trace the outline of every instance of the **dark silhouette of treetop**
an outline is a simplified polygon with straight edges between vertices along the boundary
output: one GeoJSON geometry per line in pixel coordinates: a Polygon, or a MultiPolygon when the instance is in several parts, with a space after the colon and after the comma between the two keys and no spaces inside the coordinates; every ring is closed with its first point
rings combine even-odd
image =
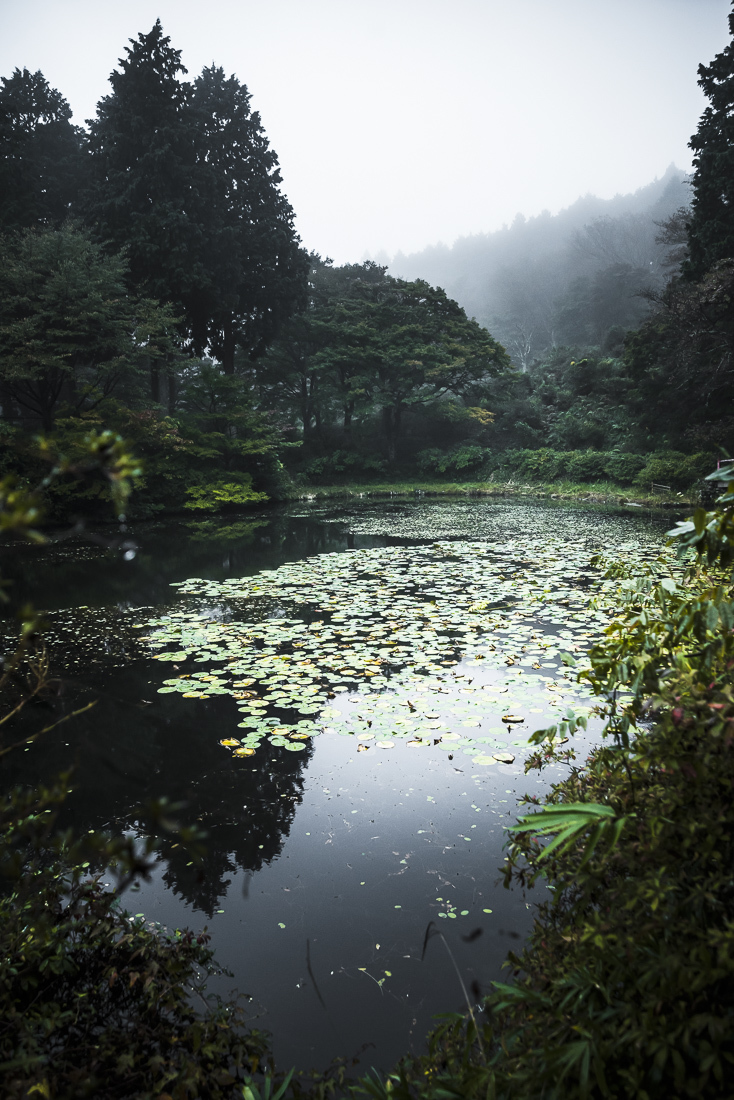
{"type": "Polygon", "coordinates": [[[0,78],[0,231],[59,224],[68,214],[77,194],[82,166],[80,130],[71,124],[71,108],[62,95],[50,86],[40,70],[34,73],[16,68],[10,78],[0,78]]]}
{"type": "Polygon", "coordinates": [[[249,90],[233,75],[226,78],[222,67],[205,68],[193,84],[191,106],[196,134],[196,194],[199,207],[198,219],[203,228],[201,264],[207,275],[188,304],[194,344],[199,352],[208,347],[222,363],[226,373],[233,373],[235,347],[240,346],[251,356],[261,355],[284,321],[305,299],[308,260],[295,235],[292,207],[280,190],[281,178],[276,154],[270,147],[258,112],[251,112],[249,90]]]}
{"type": "Polygon", "coordinates": [[[185,74],[179,51],[172,48],[158,20],[150,32],[133,40],[110,78],[112,93],[100,101],[96,118],[89,121],[92,180],[87,202],[87,215],[100,237],[116,249],[126,246],[132,282],[148,295],[178,304],[197,280],[194,262],[196,227],[189,215],[194,156],[190,117],[185,110],[189,87],[179,81],[179,74],[185,74]]]}
{"type": "Polygon", "coordinates": [[[87,214],[99,237],[113,247],[127,249],[131,279],[137,291],[173,304],[182,319],[182,337],[198,356],[208,351],[222,362],[225,372],[232,373],[237,345],[251,355],[260,355],[305,292],[307,261],[299,248],[290,205],[280,191],[279,165],[256,112],[251,112],[248,88],[216,66],[207,67],[193,84],[180,80],[187,71],[158,21],[149,33],[132,40],[111,79],[112,92],[99,103],[97,118],[89,123],[93,182],[88,195],[87,214]]]}
{"type": "Polygon", "coordinates": [[[698,279],[719,260],[734,256],[734,11],[729,16],[729,25],[732,41],[708,66],[700,65],[698,82],[710,102],[701,116],[698,129],[689,144],[694,153],[692,216],[689,227],[689,259],[684,268],[687,278],[698,279]]]}

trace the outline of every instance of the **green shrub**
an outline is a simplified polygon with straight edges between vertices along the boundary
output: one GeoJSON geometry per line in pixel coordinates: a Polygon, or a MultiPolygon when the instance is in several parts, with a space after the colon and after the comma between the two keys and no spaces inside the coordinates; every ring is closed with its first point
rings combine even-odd
{"type": "Polygon", "coordinates": [[[595,451],[558,451],[547,448],[507,452],[503,457],[503,466],[530,480],[549,482],[565,479],[576,481],[593,481],[605,478],[608,453],[595,451]]]}
{"type": "Polygon", "coordinates": [[[450,473],[458,473],[471,470],[475,471],[485,462],[488,452],[478,444],[462,443],[445,452],[436,448],[426,449],[419,452],[417,456],[417,466],[422,473],[432,475],[450,473]]]}
{"type": "Polygon", "coordinates": [[[210,513],[224,511],[267,502],[269,498],[266,493],[253,491],[252,478],[249,474],[232,474],[227,478],[221,477],[215,480],[208,480],[196,485],[190,485],[186,490],[187,501],[184,506],[187,510],[204,511],[210,513]]]}
{"type": "Polygon", "coordinates": [[[619,452],[585,451],[558,451],[548,448],[508,451],[500,458],[500,469],[528,480],[550,482],[565,479],[577,482],[591,482],[608,478],[622,485],[633,485],[649,490],[652,483],[663,484],[676,491],[686,489],[705,476],[716,459],[710,454],[687,455],[677,452],[658,452],[647,456],[619,452]]]}
{"type": "Polygon", "coordinates": [[[645,465],[646,461],[645,457],[640,455],[620,452],[613,452],[606,455],[604,470],[606,476],[622,485],[631,485],[636,476],[645,465]]]}
{"type": "Polygon", "coordinates": [[[347,479],[367,475],[381,475],[387,472],[387,464],[385,460],[376,455],[366,455],[355,451],[337,450],[329,454],[312,459],[305,465],[303,472],[312,482],[326,481],[333,479],[347,479]]]}
{"type": "Polygon", "coordinates": [[[579,482],[596,481],[602,479],[606,476],[606,464],[609,456],[603,452],[591,451],[565,453],[564,458],[564,476],[570,480],[579,482]]]}
{"type": "Polygon", "coordinates": [[[635,477],[634,483],[641,488],[649,489],[652,483],[668,485],[672,490],[682,490],[690,488],[694,483],[705,477],[715,463],[715,458],[709,454],[688,455],[680,452],[670,451],[660,451],[648,456],[644,466],[635,477]]]}
{"type": "Polygon", "coordinates": [[[269,1048],[264,1034],[247,1030],[242,1007],[203,995],[203,978],[223,972],[214,962],[207,935],[181,931],[167,932],[125,912],[115,891],[104,888],[89,866],[107,867],[105,877],[119,870],[118,886],[151,867],[130,837],[117,841],[96,832],[75,840],[57,826],[56,815],[66,796],[69,776],[61,776],[53,785],[30,792],[11,791],[0,800],[0,863],[4,878],[0,909],[0,1017],[0,1073],[5,1100],[24,1100],[28,1097],[103,1097],[108,1100],[169,1095],[234,1099],[269,1048]]]}
{"type": "Polygon", "coordinates": [[[563,468],[563,461],[561,453],[545,448],[534,450],[529,449],[509,451],[503,456],[503,466],[522,477],[535,480],[553,481],[562,476],[563,468]]]}

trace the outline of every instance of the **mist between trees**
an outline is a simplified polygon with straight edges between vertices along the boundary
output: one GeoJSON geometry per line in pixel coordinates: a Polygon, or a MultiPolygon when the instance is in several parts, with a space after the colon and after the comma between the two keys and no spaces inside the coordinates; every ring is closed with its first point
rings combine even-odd
{"type": "MultiPolygon", "coordinates": [[[[0,391],[3,470],[35,479],[40,471],[22,441],[41,429],[60,453],[73,455],[86,431],[104,426],[120,432],[145,462],[136,507],[142,515],[185,508],[214,512],[286,495],[317,482],[415,477],[477,480],[574,468],[581,480],[618,479],[614,469],[646,470],[655,455],[657,479],[676,489],[726,447],[731,430],[732,354],[730,228],[729,117],[718,68],[731,66],[728,51],[700,73],[711,104],[692,143],[697,167],[691,180],[671,165],[662,178],[633,194],[603,201],[588,195],[560,214],[518,219],[508,228],[413,255],[341,266],[301,248],[276,159],[246,87],[214,64],[191,80],[159,23],[131,41],[110,78],[110,91],[85,129],[73,125],[69,105],[41,74],[17,69],[0,87],[0,300],[0,391]],[[520,454],[592,452],[587,462],[530,460],[520,454]]],[[[63,514],[80,490],[55,482],[49,506],[63,514]]]]}
{"type": "Polygon", "coordinates": [[[440,245],[406,256],[398,252],[389,262],[390,273],[406,278],[420,276],[443,287],[502,342],[519,368],[525,371],[552,348],[597,346],[608,352],[620,344],[620,329],[637,328],[650,311],[650,293],[660,292],[682,261],[686,242],[685,215],[691,196],[689,179],[671,163],[663,177],[631,194],[604,201],[588,194],[554,217],[548,211],[527,220],[519,213],[512,224],[495,233],[473,235],[459,240],[450,248],[440,245]]]}

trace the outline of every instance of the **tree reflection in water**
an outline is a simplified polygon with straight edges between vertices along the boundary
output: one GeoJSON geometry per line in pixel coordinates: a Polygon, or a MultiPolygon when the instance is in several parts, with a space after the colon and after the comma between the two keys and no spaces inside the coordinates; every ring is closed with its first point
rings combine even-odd
{"type": "Polygon", "coordinates": [[[261,750],[254,757],[233,763],[225,758],[224,765],[194,780],[190,789],[185,816],[187,820],[195,820],[206,832],[206,852],[201,866],[193,865],[187,852],[173,842],[166,840],[159,852],[167,864],[162,880],[165,885],[194,908],[204,912],[210,919],[222,900],[231,881],[227,876],[239,869],[248,872],[256,872],[279,855],[290,830],[297,806],[303,795],[303,771],[314,750],[311,745],[300,754],[280,753],[280,759],[275,759],[276,751],[261,750]]]}
{"type": "Polygon", "coordinates": [[[137,662],[131,667],[102,671],[100,665],[91,668],[86,678],[78,668],[62,684],[58,696],[44,705],[42,715],[30,708],[25,721],[31,731],[92,701],[93,708],[38,740],[27,753],[10,754],[2,762],[5,783],[33,782],[72,769],[71,784],[73,791],[64,810],[65,821],[79,829],[98,828],[145,830],[140,807],[161,796],[182,807],[175,814],[182,824],[195,824],[206,832],[204,861],[198,866],[189,852],[172,838],[164,840],[159,853],[167,865],[162,881],[180,898],[210,918],[223,897],[236,869],[254,873],[279,855],[303,793],[303,773],[314,750],[310,744],[298,754],[263,748],[254,757],[235,760],[219,743],[223,729],[229,735],[238,717],[231,699],[214,698],[195,702],[156,694],[149,662],[137,662]]]}

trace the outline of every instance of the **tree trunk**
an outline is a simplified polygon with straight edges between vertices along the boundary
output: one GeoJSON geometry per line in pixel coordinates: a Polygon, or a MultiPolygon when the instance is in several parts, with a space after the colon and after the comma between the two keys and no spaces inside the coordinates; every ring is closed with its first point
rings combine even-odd
{"type": "Polygon", "coordinates": [[[383,424],[386,438],[387,448],[387,455],[390,465],[393,465],[396,459],[397,447],[401,431],[402,411],[402,406],[398,403],[391,406],[387,406],[383,407],[383,424]]]}
{"type": "Polygon", "coordinates": [[[303,424],[304,442],[307,442],[311,436],[311,401],[308,386],[308,380],[304,376],[301,381],[301,392],[300,396],[301,416],[303,424]]]}
{"type": "Polygon", "coordinates": [[[158,365],[151,364],[150,369],[150,382],[151,400],[157,405],[160,401],[160,369],[158,365]]]}
{"type": "Polygon", "coordinates": [[[223,358],[222,363],[224,374],[230,376],[234,374],[235,342],[235,337],[233,319],[229,313],[224,324],[223,353],[223,358]]]}
{"type": "Polygon", "coordinates": [[[0,415],[2,419],[7,422],[11,422],[17,420],[20,415],[11,389],[5,381],[0,382],[0,415]]]}
{"type": "Polygon", "coordinates": [[[382,411],[383,425],[386,440],[388,461],[391,466],[394,462],[395,456],[395,443],[393,413],[393,406],[385,406],[382,411]]]}
{"type": "Polygon", "coordinates": [[[169,367],[166,372],[168,388],[168,412],[169,416],[173,416],[176,408],[177,394],[177,378],[175,372],[169,367]]]}

